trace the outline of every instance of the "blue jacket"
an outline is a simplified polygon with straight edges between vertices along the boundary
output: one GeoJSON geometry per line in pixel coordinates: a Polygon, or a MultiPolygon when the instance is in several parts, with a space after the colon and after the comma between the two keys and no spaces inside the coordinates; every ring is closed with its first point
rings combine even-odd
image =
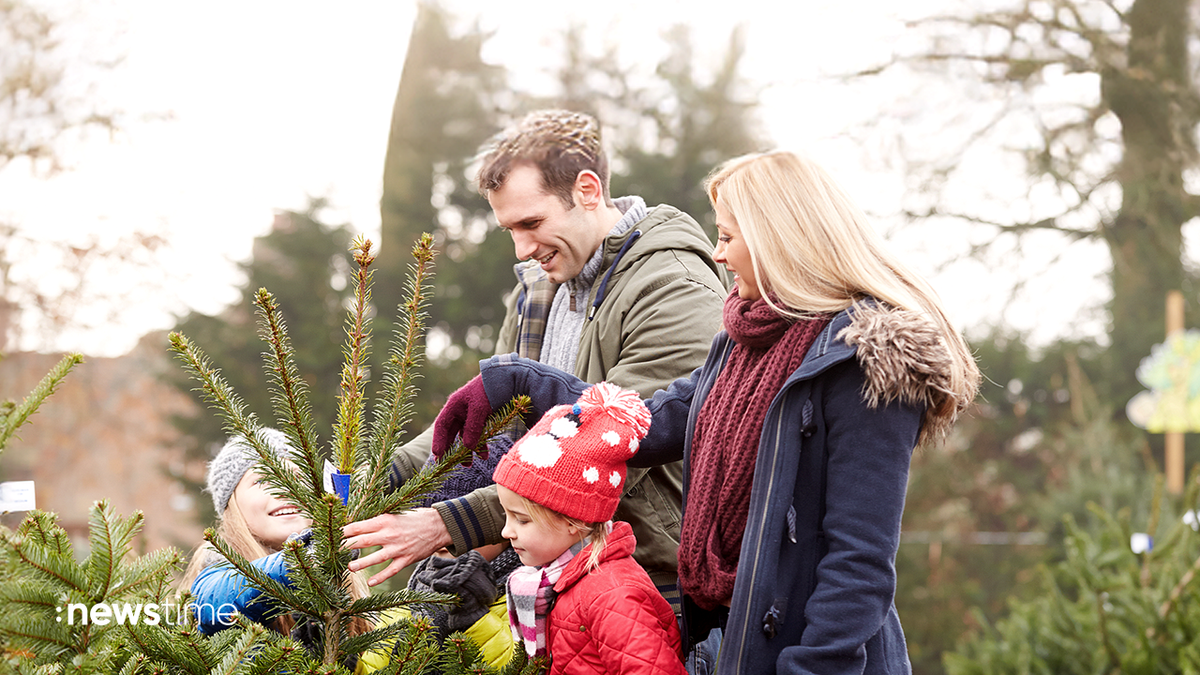
{"type": "MultiPolygon", "coordinates": [[[[249,584],[245,576],[222,559],[219,563],[206,566],[193,582],[191,588],[193,597],[192,612],[199,628],[207,636],[233,625],[232,615],[236,612],[255,622],[264,623],[275,616],[268,617],[274,606],[267,600],[257,601],[263,593],[249,584]]],[[[287,571],[283,553],[279,552],[252,561],[253,565],[274,580],[288,586],[293,586],[287,576],[287,571]]]]}
{"type": "MultiPolygon", "coordinates": [[[[911,672],[902,629],[894,606],[895,568],[911,452],[919,440],[947,429],[954,415],[928,416],[950,393],[940,380],[948,354],[927,322],[914,314],[867,303],[838,314],[814,342],[800,367],[789,377],[767,411],[757,456],[749,513],[725,635],[716,667],[719,674],[890,674],[911,672]]],[[[686,509],[689,453],[697,415],[734,345],[724,331],[716,336],[705,365],[646,401],[653,415],[651,430],[630,463],[637,465],[678,459],[679,439],[683,440],[686,509]]],[[[505,356],[480,363],[490,402],[505,402],[518,392],[532,395],[536,413],[577,397],[588,384],[538,364],[505,356]]],[[[949,406],[955,412],[970,401],[949,406]]]]}

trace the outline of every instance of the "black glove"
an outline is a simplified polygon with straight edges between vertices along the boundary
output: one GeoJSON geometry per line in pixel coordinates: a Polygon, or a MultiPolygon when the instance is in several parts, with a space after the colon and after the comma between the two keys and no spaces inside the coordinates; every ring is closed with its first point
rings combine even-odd
{"type": "Polygon", "coordinates": [[[313,527],[308,527],[301,531],[289,535],[285,541],[285,543],[295,541],[301,542],[303,546],[307,547],[311,546],[313,534],[313,527]]]}
{"type": "MultiPolygon", "coordinates": [[[[297,620],[289,635],[292,639],[303,644],[310,657],[314,660],[320,661],[323,656],[323,643],[324,626],[322,622],[309,616],[297,613],[291,615],[297,620]]],[[[358,655],[348,655],[342,659],[342,665],[350,671],[354,671],[358,662],[358,655]]]]}

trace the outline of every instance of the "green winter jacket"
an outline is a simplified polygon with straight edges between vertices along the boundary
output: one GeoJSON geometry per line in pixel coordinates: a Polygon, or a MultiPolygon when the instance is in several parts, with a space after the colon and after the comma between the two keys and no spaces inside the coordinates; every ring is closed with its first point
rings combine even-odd
{"type": "MultiPolygon", "coordinates": [[[[712,245],[697,222],[672,206],[660,205],[649,210],[648,216],[622,235],[610,237],[603,242],[603,261],[589,298],[589,316],[582,329],[574,375],[590,383],[606,381],[640,392],[646,398],[702,365],[719,326],[726,292],[719,267],[711,260],[712,245]]],[[[629,469],[624,495],[614,519],[631,523],[638,543],[634,556],[660,588],[675,586],[682,488],[682,464],[676,462],[648,469],[629,469]]],[[[455,555],[500,540],[505,518],[492,486],[458,499],[436,504],[451,535],[455,555]]],[[[525,351],[517,343],[529,341],[529,327],[544,331],[544,323],[529,317],[540,309],[525,298],[553,298],[555,286],[545,279],[535,261],[516,265],[519,283],[506,300],[506,314],[497,341],[497,354],[525,351]]],[[[409,478],[423,465],[429,454],[431,434],[428,430],[398,451],[392,465],[400,481],[409,478]]],[[[667,597],[676,606],[676,597],[667,597]]]]}

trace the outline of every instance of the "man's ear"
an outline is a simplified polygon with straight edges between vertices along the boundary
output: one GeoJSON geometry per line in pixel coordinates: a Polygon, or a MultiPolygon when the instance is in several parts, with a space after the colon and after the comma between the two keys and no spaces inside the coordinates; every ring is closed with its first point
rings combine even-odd
{"type": "Polygon", "coordinates": [[[593,210],[604,204],[603,188],[599,177],[594,171],[585,170],[578,173],[574,186],[574,193],[578,203],[582,205],[586,210],[593,210]]]}

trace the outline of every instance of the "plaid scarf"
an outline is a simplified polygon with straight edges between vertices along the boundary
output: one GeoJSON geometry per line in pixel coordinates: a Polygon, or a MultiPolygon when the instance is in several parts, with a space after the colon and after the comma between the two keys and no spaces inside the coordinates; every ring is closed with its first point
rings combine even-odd
{"type": "Polygon", "coordinates": [[[536,361],[540,360],[540,356],[549,313],[559,285],[551,282],[541,269],[537,261],[533,260],[515,264],[514,270],[523,288],[523,301],[519,309],[516,349],[519,356],[536,361]]]}
{"type": "Polygon", "coordinates": [[[547,620],[556,595],[554,585],[561,576],[564,569],[585,546],[585,542],[578,542],[552,562],[542,567],[523,566],[512,572],[508,581],[507,603],[511,630],[516,643],[524,643],[527,654],[531,657],[547,655],[547,620]]]}

